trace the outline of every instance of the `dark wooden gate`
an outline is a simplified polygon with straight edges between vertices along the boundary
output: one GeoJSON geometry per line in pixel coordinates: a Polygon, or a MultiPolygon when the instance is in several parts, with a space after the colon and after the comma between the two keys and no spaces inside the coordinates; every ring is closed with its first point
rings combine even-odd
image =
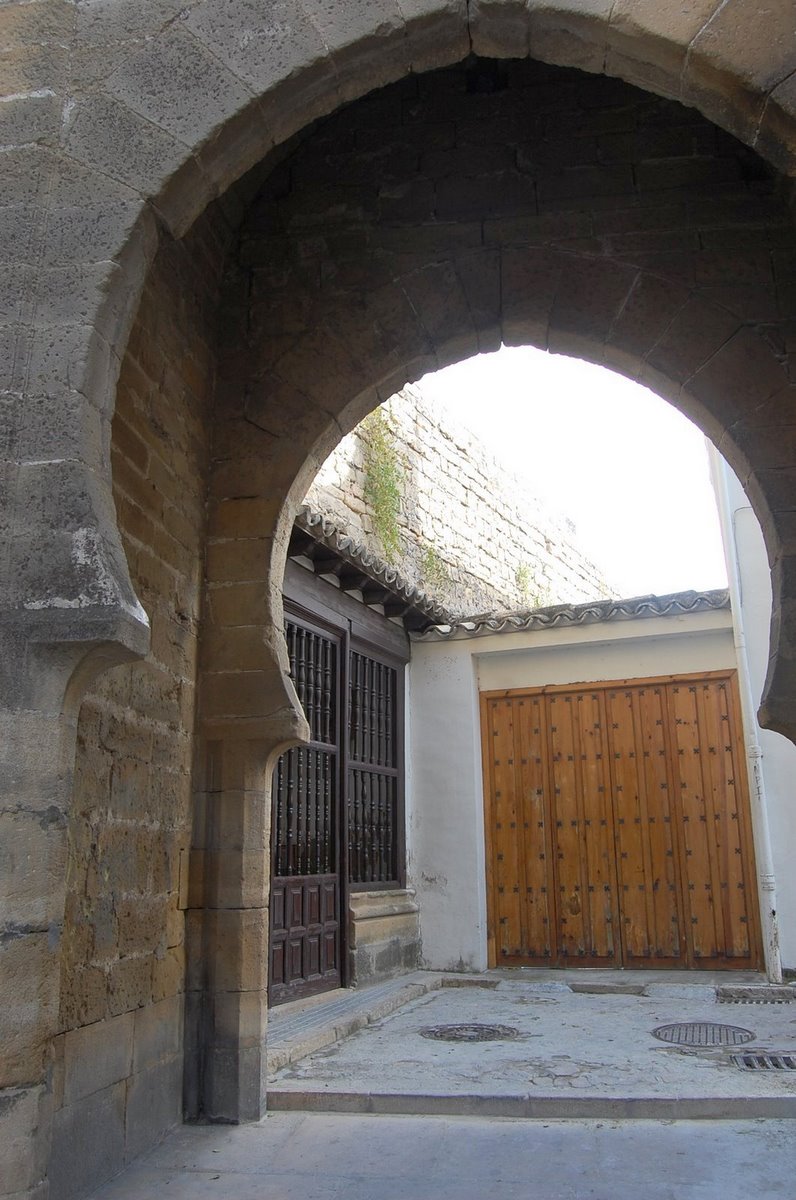
{"type": "Polygon", "coordinates": [[[759,968],[762,956],[746,773],[735,673],[727,671],[698,676],[556,687],[487,695],[482,699],[491,963],[521,965],[741,968],[759,968]]]}
{"type": "Polygon", "coordinates": [[[347,890],[376,890],[404,886],[402,666],[352,640],[344,628],[338,632],[292,614],[285,623],[291,675],[310,727],[311,742],[280,757],[273,779],[269,1003],[275,1005],[341,986],[344,982],[347,890]]]}
{"type": "Polygon", "coordinates": [[[310,745],[293,749],[279,759],[273,783],[269,1003],[276,1004],[340,986],[341,975],[340,764],[340,679],[341,641],[333,634],[290,619],[286,626],[291,675],[310,727],[310,745]]]}

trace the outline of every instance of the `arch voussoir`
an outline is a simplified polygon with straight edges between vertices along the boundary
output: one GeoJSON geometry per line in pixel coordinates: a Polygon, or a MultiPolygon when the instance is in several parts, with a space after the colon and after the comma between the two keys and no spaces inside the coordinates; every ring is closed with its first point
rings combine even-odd
{"type": "Polygon", "coordinates": [[[584,354],[593,358],[596,349],[606,342],[613,324],[630,295],[638,277],[637,269],[629,265],[589,256],[564,255],[557,292],[549,317],[548,348],[554,353],[584,354]]]}

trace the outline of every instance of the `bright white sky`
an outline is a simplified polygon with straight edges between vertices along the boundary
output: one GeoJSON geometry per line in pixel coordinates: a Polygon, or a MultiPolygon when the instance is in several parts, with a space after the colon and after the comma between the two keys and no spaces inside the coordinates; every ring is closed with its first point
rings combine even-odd
{"type": "Polygon", "coordinates": [[[530,348],[504,348],[497,353],[475,357],[424,378],[417,384],[425,397],[448,408],[510,471],[524,479],[530,491],[575,522],[579,543],[623,597],[726,586],[726,572],[704,438],[700,431],[675,409],[652,392],[612,372],[577,359],[552,355],[530,348]]]}

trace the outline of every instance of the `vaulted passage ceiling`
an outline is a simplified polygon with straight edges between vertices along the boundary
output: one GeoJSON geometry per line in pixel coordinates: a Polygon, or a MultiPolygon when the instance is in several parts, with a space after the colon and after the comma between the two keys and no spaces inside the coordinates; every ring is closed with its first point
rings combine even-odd
{"type": "Polygon", "coordinates": [[[605,363],[649,385],[692,417],[719,446],[745,483],[765,530],[772,562],[782,559],[782,526],[788,522],[792,402],[789,327],[796,303],[792,280],[796,240],[779,176],[756,154],[692,110],[611,79],[530,61],[469,60],[458,66],[405,79],[351,104],[298,139],[267,179],[244,219],[223,305],[218,419],[226,432],[213,494],[222,500],[230,477],[257,490],[267,464],[271,485],[297,496],[339,437],[379,401],[419,374],[499,345],[527,343],[605,363]]]}

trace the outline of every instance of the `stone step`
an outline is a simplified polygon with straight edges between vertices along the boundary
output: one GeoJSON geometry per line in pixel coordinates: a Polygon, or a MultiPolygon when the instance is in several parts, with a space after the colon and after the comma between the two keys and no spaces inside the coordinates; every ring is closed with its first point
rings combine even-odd
{"type": "Polygon", "coordinates": [[[535,1120],[550,1119],[712,1120],[796,1119],[796,1096],[679,1097],[675,1096],[554,1096],[436,1093],[358,1092],[315,1090],[281,1090],[277,1084],[268,1091],[269,1111],[286,1111],[373,1114],[519,1118],[535,1120]]]}

